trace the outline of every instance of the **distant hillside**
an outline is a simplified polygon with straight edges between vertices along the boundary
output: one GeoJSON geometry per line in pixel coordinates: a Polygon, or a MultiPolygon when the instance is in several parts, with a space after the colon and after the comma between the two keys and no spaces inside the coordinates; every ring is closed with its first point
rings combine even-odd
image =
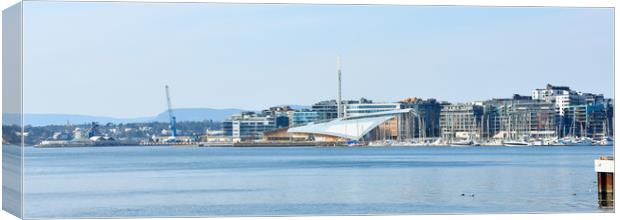
{"type": "MultiPolygon", "coordinates": [[[[179,109],[173,109],[174,114],[178,121],[200,121],[209,120],[218,121],[222,121],[229,117],[230,115],[242,112],[243,111],[247,111],[249,110],[235,109],[221,109],[199,108],[183,108],[179,109]]],[[[152,118],[153,121],[158,121],[167,122],[169,119],[168,113],[169,112],[165,111],[152,118]]]]}
{"type": "MultiPolygon", "coordinates": [[[[49,125],[63,125],[68,123],[75,124],[81,124],[93,122],[97,122],[101,124],[110,123],[126,123],[149,122],[169,122],[167,110],[155,116],[131,118],[121,118],[98,116],[71,114],[25,114],[24,121],[26,125],[40,126],[49,125]]],[[[178,122],[179,121],[202,121],[206,120],[223,121],[231,115],[245,111],[251,111],[253,110],[233,109],[235,108],[223,109],[201,108],[179,108],[173,110],[178,122]]],[[[19,124],[19,115],[15,114],[3,114],[3,124],[19,124]]],[[[295,105],[288,105],[294,109],[309,109],[311,106],[295,105]]]]}
{"type": "MultiPolygon", "coordinates": [[[[63,125],[69,122],[72,124],[78,124],[89,123],[94,121],[101,124],[110,123],[126,123],[149,122],[157,121],[160,122],[168,122],[168,113],[165,111],[155,116],[131,118],[122,118],[106,117],[85,115],[67,114],[26,114],[24,117],[24,123],[27,125],[39,126],[50,125],[63,125]]],[[[177,118],[177,121],[201,121],[206,120],[221,121],[233,114],[245,111],[241,109],[222,109],[200,108],[181,108],[179,109],[173,109],[174,113],[177,118]]],[[[15,124],[19,123],[19,115],[15,114],[3,114],[3,124],[15,124]]]]}
{"type": "MultiPolygon", "coordinates": [[[[84,115],[62,114],[24,114],[24,124],[27,125],[39,126],[50,125],[63,125],[68,123],[74,124],[78,124],[89,123],[93,121],[101,123],[125,123],[145,121],[149,121],[153,117],[135,118],[121,118],[105,117],[84,115]]],[[[13,114],[3,114],[3,124],[18,124],[20,119],[19,120],[19,115],[13,114]]]]}
{"type": "Polygon", "coordinates": [[[300,105],[296,105],[290,104],[292,105],[278,105],[281,106],[288,106],[296,110],[309,109],[311,109],[311,106],[300,105]]]}

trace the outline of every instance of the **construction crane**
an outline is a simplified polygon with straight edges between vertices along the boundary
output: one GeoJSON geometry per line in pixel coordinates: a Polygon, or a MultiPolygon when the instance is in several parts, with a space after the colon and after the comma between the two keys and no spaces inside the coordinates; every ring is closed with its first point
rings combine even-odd
{"type": "Polygon", "coordinates": [[[167,101],[168,112],[169,116],[171,133],[171,137],[169,138],[173,139],[177,136],[176,123],[176,117],[174,116],[172,108],[170,95],[169,90],[169,86],[167,85],[165,85],[165,89],[167,101]]]}

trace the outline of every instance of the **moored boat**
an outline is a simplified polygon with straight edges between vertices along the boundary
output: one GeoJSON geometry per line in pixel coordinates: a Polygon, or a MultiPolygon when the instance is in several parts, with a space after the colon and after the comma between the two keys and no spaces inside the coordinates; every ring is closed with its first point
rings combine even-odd
{"type": "Polygon", "coordinates": [[[466,140],[464,141],[457,141],[451,142],[450,141],[449,146],[456,147],[466,147],[475,146],[479,146],[481,145],[477,143],[474,141],[470,140],[466,140]]]}
{"type": "Polygon", "coordinates": [[[504,141],[503,140],[502,145],[507,146],[530,146],[530,143],[523,141],[517,141],[507,140],[509,141],[504,141]]]}

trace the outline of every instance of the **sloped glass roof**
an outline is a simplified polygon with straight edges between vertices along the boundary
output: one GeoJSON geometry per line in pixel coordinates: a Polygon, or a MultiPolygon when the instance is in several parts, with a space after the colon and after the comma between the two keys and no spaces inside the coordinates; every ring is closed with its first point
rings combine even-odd
{"type": "Polygon", "coordinates": [[[360,139],[369,132],[381,124],[394,118],[394,115],[389,115],[387,116],[382,116],[351,119],[352,118],[340,119],[336,119],[325,123],[309,124],[304,126],[289,128],[287,132],[290,133],[304,133],[328,135],[354,140],[358,140],[360,139]]]}

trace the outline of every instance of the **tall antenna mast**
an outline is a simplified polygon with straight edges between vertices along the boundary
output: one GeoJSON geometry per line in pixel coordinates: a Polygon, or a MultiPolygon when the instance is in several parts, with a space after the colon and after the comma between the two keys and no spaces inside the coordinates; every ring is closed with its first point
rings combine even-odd
{"type": "Polygon", "coordinates": [[[341,82],[342,78],[341,73],[341,60],[339,55],[337,58],[337,65],[338,83],[338,87],[337,106],[337,118],[341,118],[343,115],[342,103],[341,96],[341,82]]]}

